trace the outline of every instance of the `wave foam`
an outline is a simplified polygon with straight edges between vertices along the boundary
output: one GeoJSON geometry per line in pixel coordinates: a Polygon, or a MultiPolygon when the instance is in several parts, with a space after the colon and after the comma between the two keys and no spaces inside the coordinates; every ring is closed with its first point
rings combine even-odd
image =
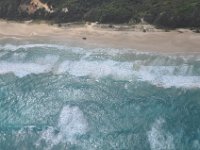
{"type": "Polygon", "coordinates": [[[49,64],[53,65],[59,60],[59,56],[57,55],[52,55],[48,54],[44,57],[40,57],[36,59],[35,63],[40,64],[49,64]]]}
{"type": "Polygon", "coordinates": [[[38,59],[33,63],[23,63],[5,62],[0,62],[0,74],[10,73],[14,73],[17,77],[23,77],[30,74],[38,74],[50,72],[52,71],[56,74],[61,74],[68,73],[76,77],[89,76],[96,79],[109,76],[115,79],[134,80],[148,82],[156,86],[168,88],[172,87],[185,88],[200,88],[200,76],[194,76],[192,72],[192,66],[145,66],[141,65],[137,66],[132,62],[119,62],[111,60],[101,61],[89,61],[85,60],[69,61],[65,61],[61,63],[57,63],[59,60],[59,56],[47,55],[46,57],[38,59]]]}
{"type": "Polygon", "coordinates": [[[78,61],[66,61],[61,64],[60,65],[57,71],[58,75],[59,74],[66,72],[70,73],[71,75],[78,76],[90,76],[95,78],[99,78],[105,76],[110,76],[124,78],[130,77],[132,74],[132,67],[131,63],[122,62],[118,62],[110,60],[104,61],[89,61],[82,60],[78,61]]]}
{"type": "MultiPolygon", "coordinates": [[[[133,56],[136,56],[135,60],[131,60],[127,62],[120,61],[114,60],[110,57],[105,60],[94,60],[96,55],[100,54],[104,55],[104,51],[107,56],[110,51],[107,52],[103,49],[96,49],[87,51],[81,48],[72,48],[65,46],[53,44],[29,44],[25,45],[8,45],[0,46],[0,49],[4,49],[15,50],[22,48],[26,49],[39,47],[40,48],[53,48],[70,51],[72,53],[84,54],[80,59],[75,61],[67,60],[58,54],[59,55],[54,55],[48,54],[44,57],[38,56],[38,58],[33,58],[28,60],[24,52],[23,53],[8,59],[10,61],[0,61],[0,74],[10,73],[14,73],[17,77],[23,77],[30,74],[38,74],[43,73],[52,72],[56,74],[61,74],[68,73],[71,75],[78,77],[85,76],[89,76],[93,78],[100,78],[109,76],[115,79],[122,79],[131,81],[134,80],[148,82],[154,85],[161,87],[167,88],[171,87],[186,88],[200,88],[200,77],[198,74],[198,67],[194,69],[194,65],[190,62],[184,61],[176,62],[175,60],[182,57],[173,56],[173,63],[169,63],[172,58],[164,59],[164,56],[160,56],[151,54],[144,54],[148,56],[140,58],[136,52],[131,52],[137,54],[133,56]],[[196,75],[193,75],[196,69],[197,69],[196,75]],[[92,57],[94,59],[89,59],[92,57]],[[172,64],[175,66],[170,66],[172,64]]],[[[194,56],[196,60],[192,61],[194,64],[198,57],[194,56]]],[[[117,54],[121,55],[120,50],[117,54]]],[[[192,58],[188,57],[190,60],[192,58]]],[[[119,58],[117,55],[117,59],[119,58]]]]}
{"type": "Polygon", "coordinates": [[[156,120],[153,124],[151,129],[147,134],[151,149],[152,150],[174,150],[175,148],[175,146],[173,142],[173,137],[170,133],[163,130],[162,127],[165,122],[165,120],[161,118],[161,119],[156,120]]]}
{"type": "Polygon", "coordinates": [[[5,62],[1,62],[0,65],[0,74],[13,73],[17,76],[19,77],[23,77],[33,73],[36,74],[44,73],[45,72],[49,72],[51,70],[51,66],[47,64],[45,65],[41,65],[33,63],[15,63],[5,62]]]}
{"type": "Polygon", "coordinates": [[[9,50],[14,51],[20,49],[24,48],[22,49],[37,48],[37,47],[44,48],[49,48],[64,49],[65,47],[65,46],[53,44],[31,44],[17,45],[8,44],[4,45],[0,45],[0,49],[9,50]]]}
{"type": "Polygon", "coordinates": [[[48,145],[48,148],[46,149],[50,149],[54,146],[64,142],[71,142],[69,143],[74,144],[78,141],[76,141],[76,136],[85,134],[88,130],[88,125],[87,121],[84,116],[83,112],[77,107],[71,107],[68,105],[63,108],[60,114],[57,126],[56,128],[52,127],[50,127],[44,131],[43,132],[41,135],[40,139],[37,141],[36,145],[40,145],[40,143],[43,139],[48,145]]]}
{"type": "Polygon", "coordinates": [[[66,137],[72,137],[72,138],[76,135],[82,134],[86,133],[88,125],[83,113],[78,107],[75,107],[65,106],[61,112],[60,115],[58,123],[58,127],[66,137]]]}
{"type": "Polygon", "coordinates": [[[134,69],[134,74],[137,76],[138,80],[142,81],[146,81],[151,83],[152,84],[157,86],[161,86],[167,88],[172,87],[176,87],[181,88],[179,87],[190,88],[199,88],[200,86],[200,76],[196,76],[192,75],[192,66],[188,66],[184,65],[185,66],[140,66],[139,69],[135,70],[134,69]]]}

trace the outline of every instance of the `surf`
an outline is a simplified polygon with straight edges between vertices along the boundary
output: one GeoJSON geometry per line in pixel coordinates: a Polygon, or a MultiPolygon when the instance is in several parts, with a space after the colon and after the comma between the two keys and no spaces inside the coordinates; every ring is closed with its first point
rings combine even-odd
{"type": "Polygon", "coordinates": [[[92,49],[90,48],[72,47],[68,45],[50,44],[24,44],[0,45],[0,144],[3,149],[28,149],[89,149],[136,149],[141,150],[148,149],[155,150],[164,149],[168,150],[179,149],[198,149],[200,144],[199,133],[199,120],[200,112],[199,108],[200,86],[200,57],[197,55],[169,55],[125,49],[99,48],[92,49]]]}

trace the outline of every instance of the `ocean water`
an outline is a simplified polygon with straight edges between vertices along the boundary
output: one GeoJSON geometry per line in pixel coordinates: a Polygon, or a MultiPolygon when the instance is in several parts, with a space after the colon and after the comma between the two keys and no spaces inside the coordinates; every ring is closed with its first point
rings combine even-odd
{"type": "Polygon", "coordinates": [[[141,52],[134,50],[99,48],[94,49],[90,48],[72,47],[67,45],[55,44],[20,43],[8,44],[3,41],[0,45],[0,150],[200,150],[200,56],[196,54],[164,54],[141,52]]]}

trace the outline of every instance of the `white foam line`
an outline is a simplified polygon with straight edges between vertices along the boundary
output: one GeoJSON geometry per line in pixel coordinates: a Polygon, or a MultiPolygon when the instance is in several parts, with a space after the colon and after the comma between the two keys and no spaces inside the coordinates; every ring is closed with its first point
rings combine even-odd
{"type": "MultiPolygon", "coordinates": [[[[8,44],[4,45],[0,45],[0,50],[2,49],[15,51],[22,48],[24,49],[28,49],[36,47],[45,48],[55,48],[61,50],[71,50],[72,52],[79,53],[91,52],[95,52],[104,53],[109,55],[114,56],[118,54],[131,54],[140,55],[157,56],[162,56],[168,58],[166,57],[173,59],[177,59],[178,57],[182,59],[184,59],[184,61],[186,61],[192,57],[194,57],[194,54],[182,55],[177,55],[173,53],[171,54],[160,53],[148,51],[141,51],[134,49],[124,49],[106,48],[102,48],[86,49],[79,47],[69,47],[68,45],[48,44],[27,44],[17,45],[11,44],[8,44]]],[[[198,52],[197,54],[199,54],[198,52]]]]}
{"type": "MultiPolygon", "coordinates": [[[[130,80],[134,80],[148,82],[152,84],[157,86],[161,86],[167,88],[171,87],[196,88],[200,88],[200,76],[194,76],[192,72],[194,66],[190,65],[184,64],[180,66],[143,66],[146,64],[145,60],[136,60],[132,62],[121,62],[112,60],[96,61],[92,61],[86,60],[91,56],[92,52],[91,49],[89,52],[84,50],[85,49],[77,48],[77,49],[55,44],[28,44],[26,45],[10,45],[0,46],[2,48],[12,50],[16,50],[20,48],[31,48],[38,47],[47,48],[51,47],[59,49],[69,50],[76,53],[82,53],[86,54],[79,60],[73,61],[68,60],[60,63],[58,63],[60,57],[56,55],[48,55],[43,58],[39,58],[32,62],[19,63],[17,62],[8,62],[4,61],[0,62],[0,74],[10,73],[14,73],[17,77],[23,77],[30,74],[37,74],[46,73],[51,71],[57,74],[61,74],[68,73],[71,75],[79,77],[84,76],[89,76],[96,79],[109,76],[115,79],[130,80]]],[[[105,51],[104,49],[100,49],[100,51],[98,49],[94,49],[94,51],[100,52],[105,51]]],[[[199,57],[195,57],[194,61],[199,57]]],[[[157,63],[152,61],[155,65],[157,63]]],[[[175,59],[179,57],[173,57],[175,59]]]]}
{"type": "Polygon", "coordinates": [[[200,76],[196,76],[192,75],[192,71],[193,67],[191,66],[184,65],[180,66],[140,66],[139,69],[135,70],[134,73],[138,79],[138,80],[142,81],[146,81],[149,82],[154,85],[167,88],[174,87],[176,87],[181,88],[179,87],[188,88],[200,88],[200,76]]]}
{"type": "Polygon", "coordinates": [[[110,61],[89,61],[82,60],[78,61],[66,61],[60,64],[60,65],[56,73],[61,74],[66,72],[74,76],[80,77],[81,76],[89,76],[95,78],[102,78],[100,77],[110,76],[116,79],[120,79],[131,80],[135,79],[139,81],[142,81],[149,82],[154,85],[167,88],[174,87],[176,87],[181,88],[179,87],[188,88],[199,88],[200,86],[200,76],[193,76],[192,73],[192,67],[190,66],[185,65],[181,66],[141,66],[134,68],[133,64],[129,62],[119,62],[108,60],[110,61]]]}
{"type": "Polygon", "coordinates": [[[41,65],[33,63],[13,63],[5,62],[1,62],[0,65],[0,74],[13,73],[17,76],[19,77],[23,77],[33,73],[36,74],[38,74],[48,72],[51,70],[51,66],[49,65],[41,65]]]}
{"type": "Polygon", "coordinates": [[[52,44],[32,44],[18,45],[7,44],[5,45],[1,45],[0,48],[1,49],[11,50],[14,51],[21,48],[25,49],[37,47],[44,48],[53,48],[62,49],[67,48],[65,46],[52,44]]]}
{"type": "Polygon", "coordinates": [[[67,72],[75,76],[90,76],[94,78],[100,78],[104,76],[110,76],[118,78],[129,78],[132,74],[132,65],[131,63],[123,62],[118,62],[109,60],[105,61],[89,61],[82,60],[78,61],[66,61],[60,64],[60,65],[56,73],[60,74],[63,73],[67,72]]]}
{"type": "Polygon", "coordinates": [[[5,62],[0,62],[0,74],[10,73],[14,73],[17,77],[23,77],[30,74],[39,74],[43,73],[52,72],[56,74],[63,74],[68,73],[73,76],[80,77],[84,76],[88,76],[92,78],[97,79],[109,76],[117,80],[132,80],[148,82],[154,85],[161,87],[168,88],[172,87],[185,88],[200,88],[200,76],[196,76],[192,75],[192,67],[184,65],[182,66],[136,66],[132,64],[134,63],[128,62],[119,62],[110,60],[102,61],[88,61],[84,60],[74,61],[65,61],[59,64],[55,63],[59,60],[59,56],[48,55],[42,59],[38,59],[33,63],[21,63],[5,62]]]}

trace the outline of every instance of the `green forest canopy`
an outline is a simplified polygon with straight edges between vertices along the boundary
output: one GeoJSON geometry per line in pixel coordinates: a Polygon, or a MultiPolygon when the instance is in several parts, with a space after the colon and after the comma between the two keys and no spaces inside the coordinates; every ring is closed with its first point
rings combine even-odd
{"type": "Polygon", "coordinates": [[[24,13],[19,13],[18,9],[21,2],[22,3],[30,0],[1,0],[0,3],[0,18],[20,20],[27,19],[41,19],[50,20],[58,22],[86,21],[97,21],[103,23],[137,23],[143,18],[148,22],[157,26],[174,28],[177,27],[200,27],[200,0],[40,0],[43,2],[53,6],[55,12],[51,14],[41,10],[32,15],[24,13]],[[61,12],[64,7],[67,7],[69,11],[68,13],[61,12]]]}

